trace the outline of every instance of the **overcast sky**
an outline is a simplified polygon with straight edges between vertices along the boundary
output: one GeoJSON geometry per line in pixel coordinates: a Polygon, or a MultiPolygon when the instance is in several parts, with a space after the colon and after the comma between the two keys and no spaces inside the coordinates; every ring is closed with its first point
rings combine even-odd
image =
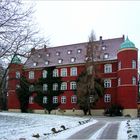
{"type": "Polygon", "coordinates": [[[50,39],[50,45],[52,46],[56,46],[60,45],[78,43],[83,42],[88,40],[88,37],[92,29],[93,30],[94,30],[96,34],[97,39],[98,41],[99,36],[103,36],[103,39],[113,38],[118,37],[122,37],[123,33],[126,37],[128,35],[129,39],[138,47],[140,48],[140,2],[138,1],[82,1],[43,1],[35,0],[36,2],[36,20],[39,24],[40,28],[44,33],[44,35],[50,39]]]}

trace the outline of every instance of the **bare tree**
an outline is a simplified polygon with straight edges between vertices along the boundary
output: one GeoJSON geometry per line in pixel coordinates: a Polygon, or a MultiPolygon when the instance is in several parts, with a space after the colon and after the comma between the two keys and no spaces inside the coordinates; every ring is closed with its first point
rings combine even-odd
{"type": "Polygon", "coordinates": [[[77,82],[77,89],[78,103],[81,108],[82,109],[83,109],[85,115],[86,115],[88,111],[89,115],[91,115],[91,109],[96,102],[103,93],[103,91],[102,80],[100,79],[97,70],[98,72],[98,68],[97,65],[100,58],[102,52],[101,50],[101,46],[95,42],[95,35],[93,31],[92,31],[89,37],[89,41],[86,47],[87,51],[85,65],[85,69],[79,76],[77,82]]]}
{"type": "MultiPolygon", "coordinates": [[[[24,58],[28,58],[30,53],[31,48],[33,48],[41,46],[44,44],[46,44],[48,40],[46,40],[42,37],[39,36],[39,31],[37,27],[38,26],[34,24],[33,17],[34,12],[33,5],[28,6],[20,0],[1,0],[0,3],[0,59],[5,60],[6,63],[10,63],[16,55],[17,55],[24,58]]],[[[0,87],[2,87],[4,79],[6,78],[7,70],[8,72],[9,67],[6,67],[5,72],[3,75],[2,79],[0,82],[0,87]]]]}

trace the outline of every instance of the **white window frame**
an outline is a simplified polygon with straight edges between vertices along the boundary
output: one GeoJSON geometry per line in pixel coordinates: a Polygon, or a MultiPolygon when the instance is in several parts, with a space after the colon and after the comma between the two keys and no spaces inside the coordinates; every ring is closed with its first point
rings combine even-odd
{"type": "Polygon", "coordinates": [[[34,79],[35,75],[34,71],[29,71],[29,79],[34,79]]]}
{"type": "Polygon", "coordinates": [[[56,52],[56,56],[60,56],[60,52],[56,52]]]}
{"type": "Polygon", "coordinates": [[[93,103],[94,101],[94,96],[92,95],[90,95],[89,98],[90,103],[93,103]]]}
{"type": "Polygon", "coordinates": [[[70,60],[72,63],[76,61],[76,58],[74,57],[73,56],[70,60]]]}
{"type": "Polygon", "coordinates": [[[54,69],[53,72],[53,77],[58,77],[59,76],[58,71],[58,69],[54,69]]]}
{"type": "Polygon", "coordinates": [[[71,54],[72,52],[72,50],[68,50],[67,53],[67,54],[71,54]]]}
{"type": "Polygon", "coordinates": [[[58,59],[58,64],[62,64],[63,60],[64,59],[58,59]]]}
{"type": "Polygon", "coordinates": [[[29,104],[33,104],[34,102],[34,98],[35,97],[31,96],[29,98],[29,104]]]}
{"type": "Polygon", "coordinates": [[[111,86],[111,79],[104,79],[104,88],[110,88],[111,86]]]}
{"type": "Polygon", "coordinates": [[[58,83],[53,83],[53,91],[58,91],[58,83]]]}
{"type": "Polygon", "coordinates": [[[118,70],[122,69],[121,68],[121,61],[119,61],[118,64],[118,70]]]}
{"type": "Polygon", "coordinates": [[[78,96],[75,95],[71,96],[71,103],[77,103],[77,97],[78,96]]]}
{"type": "Polygon", "coordinates": [[[61,90],[67,90],[67,82],[62,82],[61,85],[61,90]]]}
{"type": "Polygon", "coordinates": [[[43,78],[47,78],[47,71],[45,70],[43,70],[42,74],[43,78]]]}
{"type": "Polygon", "coordinates": [[[66,104],[66,96],[62,96],[61,99],[61,104],[66,104]]]}
{"type": "Polygon", "coordinates": [[[107,103],[111,102],[111,94],[105,94],[104,97],[104,102],[107,103]]]}
{"type": "Polygon", "coordinates": [[[43,104],[47,104],[47,97],[45,95],[43,98],[43,104]]]}
{"type": "Polygon", "coordinates": [[[47,91],[48,89],[48,85],[47,84],[43,84],[43,91],[47,91]]]}
{"type": "Polygon", "coordinates": [[[77,86],[75,81],[71,81],[73,82],[70,82],[70,89],[72,90],[76,90],[76,88],[77,86]]]}
{"type": "Polygon", "coordinates": [[[71,67],[70,70],[70,75],[73,76],[77,76],[77,67],[71,67]]]}
{"type": "Polygon", "coordinates": [[[82,49],[78,49],[77,52],[78,54],[82,52],[82,49]]]}
{"type": "Polygon", "coordinates": [[[16,89],[19,89],[20,87],[20,85],[18,83],[16,86],[16,89]]]}
{"type": "Polygon", "coordinates": [[[16,78],[19,79],[20,77],[20,72],[18,70],[16,73],[16,78]]]}
{"type": "Polygon", "coordinates": [[[121,78],[118,78],[118,86],[122,85],[121,84],[121,78]]]}
{"type": "Polygon", "coordinates": [[[105,64],[104,67],[104,73],[112,73],[112,64],[105,64]]]}
{"type": "Polygon", "coordinates": [[[58,102],[58,96],[53,96],[53,104],[57,104],[58,102]]]}
{"type": "Polygon", "coordinates": [[[109,58],[109,54],[107,53],[104,54],[104,59],[108,59],[109,58]]]}
{"type": "Polygon", "coordinates": [[[136,61],[134,60],[132,60],[132,68],[135,69],[136,69],[136,61]]]}
{"type": "Polygon", "coordinates": [[[132,85],[136,85],[136,77],[134,75],[132,78],[132,85]]]}
{"type": "Polygon", "coordinates": [[[61,71],[61,77],[66,77],[67,75],[67,68],[62,68],[61,71]]]}
{"type": "Polygon", "coordinates": [[[35,90],[34,87],[34,85],[30,85],[29,87],[29,91],[32,92],[35,90]]]}

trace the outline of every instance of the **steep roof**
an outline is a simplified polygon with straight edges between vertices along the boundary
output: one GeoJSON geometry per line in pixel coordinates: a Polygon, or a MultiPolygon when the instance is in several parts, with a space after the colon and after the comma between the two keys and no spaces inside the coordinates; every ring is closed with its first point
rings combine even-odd
{"type": "MultiPolygon", "coordinates": [[[[36,50],[34,49],[31,54],[31,57],[27,60],[25,64],[25,68],[37,68],[41,67],[58,66],[72,64],[76,64],[85,63],[86,50],[87,42],[85,42],[83,43],[73,44],[61,46],[55,47],[51,47],[47,48],[45,47],[41,49],[36,50]]],[[[117,52],[119,48],[121,43],[124,42],[124,37],[120,37],[122,38],[118,38],[103,40],[102,41],[101,37],[99,41],[96,41],[96,43],[102,45],[102,50],[103,52],[100,57],[102,61],[107,60],[112,60],[117,59],[117,52]],[[109,56],[106,58],[103,56],[107,54],[109,56]]]]}

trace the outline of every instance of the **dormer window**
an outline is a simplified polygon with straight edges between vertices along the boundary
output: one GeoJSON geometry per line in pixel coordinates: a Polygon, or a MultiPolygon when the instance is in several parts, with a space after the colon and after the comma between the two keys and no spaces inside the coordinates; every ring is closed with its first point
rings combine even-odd
{"type": "Polygon", "coordinates": [[[46,61],[45,64],[48,65],[49,63],[49,61],[46,61]]]}
{"type": "Polygon", "coordinates": [[[78,49],[77,52],[77,53],[81,53],[82,49],[78,49]]]}
{"type": "Polygon", "coordinates": [[[58,63],[61,64],[63,61],[63,59],[58,59],[58,63]]]}
{"type": "Polygon", "coordinates": [[[67,54],[71,54],[72,52],[72,50],[68,50],[67,53],[67,54]]]}
{"type": "Polygon", "coordinates": [[[75,62],[76,58],[72,57],[71,60],[71,62],[75,62]]]}
{"type": "Polygon", "coordinates": [[[39,59],[41,56],[39,53],[38,55],[39,59]]]}
{"type": "Polygon", "coordinates": [[[106,46],[105,45],[103,46],[102,47],[103,52],[105,49],[106,51],[106,46]]]}
{"type": "Polygon", "coordinates": [[[104,59],[108,59],[109,58],[109,54],[107,53],[104,54],[104,59]]]}
{"type": "Polygon", "coordinates": [[[35,62],[34,61],[33,66],[37,66],[37,63],[35,62]]]}
{"type": "Polygon", "coordinates": [[[50,53],[47,53],[46,56],[49,57],[50,55],[50,53]]]}
{"type": "Polygon", "coordinates": [[[60,56],[60,52],[56,52],[56,55],[59,56],[60,56]]]}

